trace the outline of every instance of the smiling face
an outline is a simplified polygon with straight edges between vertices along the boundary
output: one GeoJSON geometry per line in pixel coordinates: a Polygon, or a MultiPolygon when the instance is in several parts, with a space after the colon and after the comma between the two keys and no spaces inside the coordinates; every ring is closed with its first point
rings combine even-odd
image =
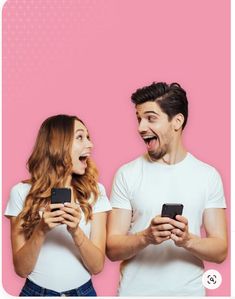
{"type": "Polygon", "coordinates": [[[86,128],[80,121],[76,120],[75,119],[74,128],[74,135],[72,145],[71,154],[73,169],[72,167],[72,172],[80,175],[84,174],[87,166],[87,160],[88,158],[91,154],[91,152],[93,145],[90,140],[88,132],[86,128]]]}
{"type": "Polygon", "coordinates": [[[156,102],[152,101],[148,101],[142,104],[136,105],[136,112],[139,125],[138,130],[146,145],[148,153],[151,159],[155,161],[163,158],[166,154],[170,152],[173,145],[176,139],[175,122],[175,117],[170,122],[167,114],[162,111],[160,107],[156,102]]]}

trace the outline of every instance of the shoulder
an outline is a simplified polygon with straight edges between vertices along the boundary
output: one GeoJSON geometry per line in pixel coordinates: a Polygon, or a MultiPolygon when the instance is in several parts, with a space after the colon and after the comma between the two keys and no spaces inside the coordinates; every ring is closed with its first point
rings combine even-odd
{"type": "Polygon", "coordinates": [[[140,157],[125,164],[118,169],[114,177],[111,195],[111,199],[113,200],[114,196],[114,194],[118,194],[118,198],[119,197],[123,195],[128,195],[128,198],[131,198],[132,194],[132,193],[135,189],[135,186],[139,186],[138,185],[142,177],[143,173],[144,164],[146,163],[144,156],[140,156],[140,157]]]}
{"type": "Polygon", "coordinates": [[[20,199],[25,199],[25,198],[29,192],[29,191],[31,187],[31,185],[27,183],[20,182],[18,183],[12,187],[10,192],[11,196],[16,196],[22,198],[20,199]]]}
{"type": "Polygon", "coordinates": [[[213,183],[219,181],[221,181],[221,177],[219,171],[213,166],[205,162],[198,159],[192,155],[190,154],[189,160],[190,166],[190,168],[196,176],[206,183],[213,183]]]}
{"type": "Polygon", "coordinates": [[[219,175],[219,174],[215,167],[205,162],[200,160],[193,155],[191,154],[189,154],[189,161],[191,165],[192,166],[194,171],[198,171],[199,172],[203,175],[203,174],[210,177],[211,176],[215,175],[219,175]]]}
{"type": "Polygon", "coordinates": [[[20,182],[12,187],[10,192],[10,196],[6,207],[5,214],[7,216],[16,216],[20,213],[23,208],[25,200],[30,190],[31,186],[30,184],[20,182]]]}
{"type": "Polygon", "coordinates": [[[108,198],[106,194],[105,188],[102,184],[98,182],[98,186],[99,194],[97,199],[93,207],[93,213],[101,212],[105,212],[111,210],[111,206],[109,202],[108,198]]]}
{"type": "Polygon", "coordinates": [[[139,157],[123,165],[117,170],[116,174],[121,174],[125,176],[127,176],[135,174],[142,169],[142,166],[145,160],[144,156],[139,156],[139,157]]]}
{"type": "Polygon", "coordinates": [[[97,184],[100,197],[101,196],[106,196],[106,191],[104,185],[99,182],[97,184]]]}

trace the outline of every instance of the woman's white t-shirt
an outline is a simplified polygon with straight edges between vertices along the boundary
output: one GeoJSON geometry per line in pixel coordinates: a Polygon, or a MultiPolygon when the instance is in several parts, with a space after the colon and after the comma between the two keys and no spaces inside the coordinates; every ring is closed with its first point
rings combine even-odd
{"type": "MultiPolygon", "coordinates": [[[[29,275],[28,278],[39,286],[59,292],[60,292],[76,288],[87,282],[92,277],[85,267],[82,261],[78,250],[69,232],[68,232],[65,224],[61,224],[47,233],[45,240],[41,248],[37,261],[33,270],[29,275]]],[[[24,183],[19,183],[11,189],[10,196],[5,212],[5,216],[17,216],[22,211],[26,197],[32,185],[24,183]]],[[[93,208],[93,213],[105,212],[111,210],[111,207],[103,185],[98,184],[100,194],[93,208]]],[[[84,215],[82,211],[82,217],[80,223],[80,227],[88,238],[90,237],[91,227],[90,221],[86,223],[84,215]]]]}

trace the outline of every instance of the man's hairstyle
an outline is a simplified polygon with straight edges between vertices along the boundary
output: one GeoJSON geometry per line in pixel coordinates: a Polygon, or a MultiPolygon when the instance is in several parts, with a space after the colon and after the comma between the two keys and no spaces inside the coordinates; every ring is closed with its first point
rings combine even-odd
{"type": "Polygon", "coordinates": [[[183,114],[184,118],[184,122],[182,126],[182,131],[187,123],[188,113],[188,102],[185,90],[181,88],[181,86],[177,83],[173,83],[169,85],[163,82],[155,83],[154,81],[151,85],[138,89],[132,94],[131,99],[134,104],[138,105],[144,103],[148,101],[155,101],[160,107],[162,111],[168,115],[169,122],[173,117],[179,113],[183,114]]]}

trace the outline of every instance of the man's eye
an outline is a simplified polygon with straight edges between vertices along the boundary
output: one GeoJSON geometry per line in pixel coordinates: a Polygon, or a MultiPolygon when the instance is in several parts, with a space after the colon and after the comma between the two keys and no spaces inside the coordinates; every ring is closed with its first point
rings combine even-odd
{"type": "Polygon", "coordinates": [[[155,121],[157,118],[154,116],[148,116],[148,121],[151,122],[155,121]]]}

